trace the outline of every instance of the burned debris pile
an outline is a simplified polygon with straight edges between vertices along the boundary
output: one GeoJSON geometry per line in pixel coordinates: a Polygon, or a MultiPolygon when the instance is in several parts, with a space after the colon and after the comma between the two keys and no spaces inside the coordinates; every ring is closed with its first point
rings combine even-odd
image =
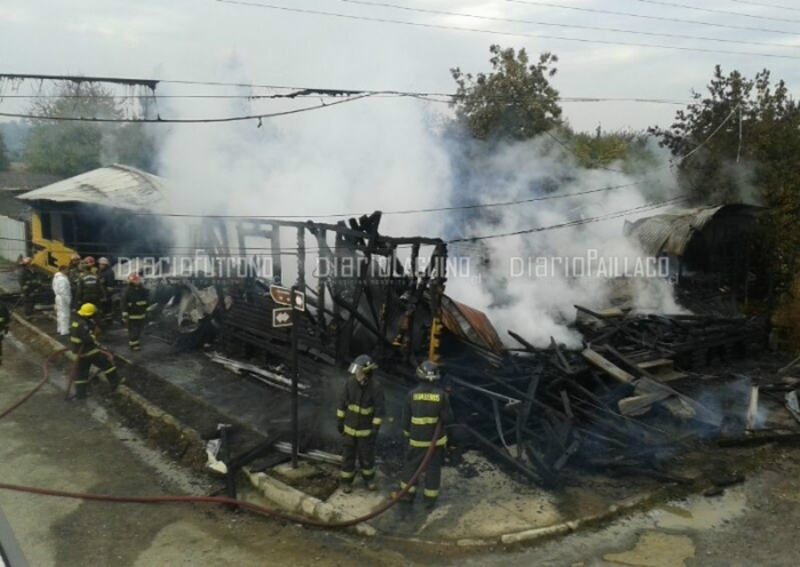
{"type": "Polygon", "coordinates": [[[747,349],[761,349],[767,338],[762,321],[743,317],[725,319],[683,315],[665,316],[626,314],[616,309],[600,312],[578,306],[579,326],[584,332],[584,346],[579,349],[567,349],[553,341],[547,349],[537,348],[515,333],[509,335],[522,347],[509,352],[496,367],[468,365],[452,366],[454,398],[463,409],[464,433],[513,469],[540,483],[555,484],[568,463],[576,466],[627,471],[669,477],[661,468],[668,458],[704,441],[722,436],[741,435],[745,430],[752,388],[751,379],[740,375],[717,377],[691,373],[721,358],[732,365],[747,349]]]}
{"type": "MultiPolygon", "coordinates": [[[[260,238],[260,249],[272,250],[269,275],[252,264],[242,279],[213,293],[187,288],[169,306],[189,328],[211,319],[214,338],[211,360],[270,389],[277,396],[286,396],[295,355],[300,378],[301,452],[337,450],[334,392],[342,387],[345,366],[357,355],[367,353],[380,364],[376,375],[386,389],[389,417],[382,436],[403,438],[398,423],[405,394],[414,384],[413,369],[426,358],[440,361],[458,421],[449,430],[454,453],[477,447],[508,470],[543,485],[559,484],[567,468],[596,467],[671,477],[662,466],[671,456],[711,439],[741,435],[752,424],[758,404],[752,401],[758,384],[735,370],[738,357],[767,343],[764,321],[737,315],[726,301],[708,298],[709,309],[693,315],[654,315],[617,308],[601,311],[577,306],[575,327],[584,340],[581,348],[567,348],[552,341],[546,349],[535,346],[524,337],[510,331],[504,343],[486,315],[445,295],[447,247],[440,239],[387,237],[379,233],[380,212],[344,224],[301,223],[275,220],[209,221],[203,246],[211,255],[248,257],[248,243],[260,238]],[[270,286],[287,282],[304,297],[302,308],[280,318],[287,308],[271,295],[270,286]],[[284,242],[290,236],[296,276],[287,278],[284,242]],[[722,361],[728,366],[728,374],[712,376],[697,374],[722,361]],[[306,267],[312,254],[317,257],[313,273],[306,267]],[[296,334],[294,349],[289,319],[296,334]]],[[[702,307],[701,293],[695,292],[689,297],[702,307]]]]}

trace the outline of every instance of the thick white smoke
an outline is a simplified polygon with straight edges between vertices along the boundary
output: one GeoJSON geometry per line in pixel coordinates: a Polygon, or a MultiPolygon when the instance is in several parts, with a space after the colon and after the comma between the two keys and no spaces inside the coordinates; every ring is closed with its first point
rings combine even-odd
{"type": "MultiPolygon", "coordinates": [[[[455,148],[433,128],[432,109],[420,102],[398,99],[368,99],[267,121],[259,128],[252,122],[174,127],[161,142],[159,173],[169,179],[174,190],[171,200],[172,212],[263,216],[296,215],[316,219],[322,215],[431,208],[451,205],[521,200],[552,193],[566,194],[643,181],[641,185],[593,193],[589,195],[472,211],[386,215],[382,223],[383,234],[437,236],[446,238],[503,233],[562,223],[625,210],[678,195],[672,178],[663,164],[649,165],[652,175],[635,177],[605,170],[581,170],[569,154],[546,138],[499,147],[464,164],[464,148],[455,148]]],[[[598,256],[637,259],[641,254],[622,236],[623,218],[576,227],[485,241],[480,245],[452,245],[451,255],[470,255],[471,271],[448,280],[448,293],[456,299],[487,312],[503,336],[508,328],[517,331],[536,344],[547,344],[551,338],[574,345],[578,338],[564,324],[574,318],[574,303],[602,309],[608,302],[608,287],[601,278],[572,277],[556,265],[544,278],[532,273],[537,258],[590,258],[595,250],[598,256]],[[477,282],[477,257],[488,258],[489,267],[477,282]]],[[[678,311],[665,282],[645,286],[639,282],[638,307],[678,311]]],[[[204,115],[246,114],[266,107],[247,108],[220,103],[212,110],[204,106],[204,115]]],[[[315,104],[314,100],[288,103],[293,107],[315,104]]],[[[171,115],[181,115],[181,108],[174,108],[171,115]]]]}

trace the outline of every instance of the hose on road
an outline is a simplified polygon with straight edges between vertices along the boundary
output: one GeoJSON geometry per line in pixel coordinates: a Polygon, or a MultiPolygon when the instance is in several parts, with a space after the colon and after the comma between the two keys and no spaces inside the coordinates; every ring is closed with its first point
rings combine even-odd
{"type": "MultiPolygon", "coordinates": [[[[393,494],[391,499],[366,515],[348,520],[330,522],[302,517],[240,500],[223,497],[203,496],[132,496],[98,494],[73,492],[5,483],[0,483],[0,489],[5,490],[47,496],[111,503],[157,504],[178,503],[194,503],[219,504],[238,507],[258,514],[268,516],[285,521],[312,527],[334,529],[351,527],[380,516],[402,500],[416,484],[430,462],[437,448],[435,442],[441,434],[442,426],[441,420],[437,425],[430,445],[419,467],[408,483],[400,490],[393,494]]],[[[43,377],[39,384],[21,399],[0,413],[1,420],[32,397],[49,380],[49,364],[57,356],[69,350],[65,348],[50,354],[45,360],[43,366],[43,377]]],[[[74,366],[70,384],[74,378],[74,366]]]]}

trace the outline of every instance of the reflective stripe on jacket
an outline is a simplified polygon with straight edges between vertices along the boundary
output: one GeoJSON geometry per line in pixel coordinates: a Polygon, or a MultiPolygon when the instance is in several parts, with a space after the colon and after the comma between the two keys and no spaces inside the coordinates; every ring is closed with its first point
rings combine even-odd
{"type": "Polygon", "coordinates": [[[369,437],[375,427],[380,426],[385,413],[385,405],[383,389],[374,376],[370,376],[362,386],[352,374],[348,378],[339,400],[339,405],[337,411],[337,419],[344,421],[344,434],[356,438],[369,437]]]}
{"type": "Polygon", "coordinates": [[[138,320],[145,319],[147,314],[147,309],[149,305],[149,291],[141,285],[128,284],[122,294],[121,303],[122,316],[134,320],[138,320]]]}
{"type": "Polygon", "coordinates": [[[411,447],[428,448],[433,440],[437,446],[444,446],[447,442],[447,436],[444,427],[453,421],[453,415],[448,395],[436,385],[424,382],[408,393],[404,406],[403,415],[403,429],[411,447]],[[438,439],[433,439],[436,427],[439,422],[442,422],[442,429],[438,439]]]}

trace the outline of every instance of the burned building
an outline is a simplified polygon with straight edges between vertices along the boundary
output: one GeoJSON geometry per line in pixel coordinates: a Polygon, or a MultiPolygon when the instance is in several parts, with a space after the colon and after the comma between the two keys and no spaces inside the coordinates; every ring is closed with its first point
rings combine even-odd
{"type": "Polygon", "coordinates": [[[18,198],[32,207],[29,234],[34,265],[45,272],[54,273],[59,264],[67,263],[74,250],[84,256],[107,256],[113,261],[122,256],[164,255],[170,241],[170,231],[158,216],[149,215],[165,202],[167,188],[163,179],[129,166],[116,164],[101,168],[21,194],[18,198]]]}
{"type": "Polygon", "coordinates": [[[719,206],[708,206],[664,213],[632,222],[625,221],[624,234],[638,242],[645,254],[656,257],[668,256],[671,273],[685,284],[706,282],[717,287],[726,287],[742,298],[746,293],[753,265],[750,250],[756,219],[762,208],[738,203],[719,206]]]}

